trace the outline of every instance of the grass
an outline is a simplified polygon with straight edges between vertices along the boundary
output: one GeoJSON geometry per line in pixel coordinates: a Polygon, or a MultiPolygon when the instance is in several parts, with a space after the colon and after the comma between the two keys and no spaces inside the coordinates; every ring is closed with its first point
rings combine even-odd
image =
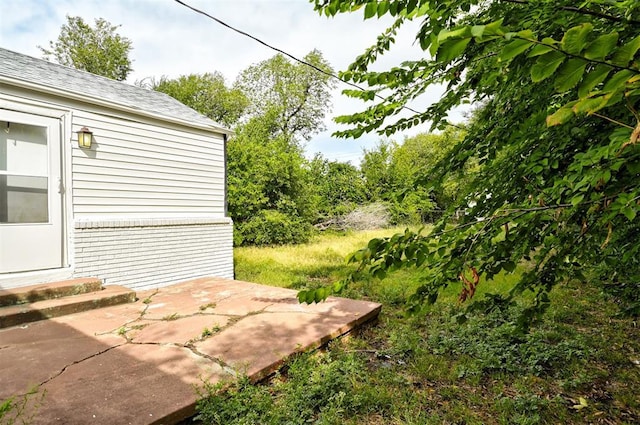
{"type": "MultiPolygon", "coordinates": [[[[575,283],[554,290],[548,314],[525,335],[514,332],[516,318],[523,307],[518,305],[507,307],[501,313],[471,316],[467,324],[459,325],[451,318],[460,310],[456,300],[459,288],[449,288],[434,306],[423,316],[405,317],[404,306],[406,299],[420,283],[420,273],[413,270],[393,273],[384,280],[364,279],[348,289],[346,296],[374,300],[384,305],[378,325],[367,327],[351,338],[335,341],[324,351],[295,356],[271,381],[253,386],[245,378],[233,383],[206,387],[198,407],[203,422],[214,424],[505,424],[590,423],[625,424],[640,423],[640,368],[632,362],[640,359],[640,331],[633,320],[617,317],[617,306],[594,286],[575,283]]],[[[392,229],[386,231],[325,235],[306,245],[266,248],[236,248],[236,271],[238,279],[291,288],[300,288],[331,282],[345,275],[351,266],[345,265],[344,256],[363,246],[370,238],[388,235],[404,229],[392,229]]],[[[491,282],[481,282],[476,298],[487,291],[498,292],[507,290],[520,271],[515,274],[503,275],[491,282]]]]}
{"type": "MultiPolygon", "coordinates": [[[[275,286],[298,288],[309,285],[330,283],[345,275],[348,270],[345,266],[345,256],[363,246],[372,238],[381,236],[381,231],[363,231],[319,237],[307,244],[289,245],[278,247],[242,247],[234,249],[234,258],[236,275],[238,279],[275,286]]],[[[404,229],[397,228],[385,231],[383,234],[398,232],[404,229]]]]}

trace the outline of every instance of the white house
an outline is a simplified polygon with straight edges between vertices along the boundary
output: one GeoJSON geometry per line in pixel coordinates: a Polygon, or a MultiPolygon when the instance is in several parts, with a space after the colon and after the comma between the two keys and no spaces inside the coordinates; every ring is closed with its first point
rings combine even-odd
{"type": "Polygon", "coordinates": [[[0,48],[0,290],[75,277],[99,277],[107,284],[119,284],[135,289],[163,286],[198,276],[233,277],[232,223],[226,214],[225,140],[230,131],[164,94],[140,88],[0,48]],[[91,141],[90,147],[79,147],[79,141],[86,134],[91,141]]]}

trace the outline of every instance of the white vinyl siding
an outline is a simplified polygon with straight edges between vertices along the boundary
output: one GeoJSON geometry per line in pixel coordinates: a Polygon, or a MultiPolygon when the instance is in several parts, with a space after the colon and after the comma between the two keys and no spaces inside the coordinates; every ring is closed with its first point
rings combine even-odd
{"type": "Polygon", "coordinates": [[[169,125],[154,125],[110,117],[84,111],[75,111],[73,118],[73,135],[82,127],[88,127],[93,133],[93,144],[90,150],[79,149],[75,143],[72,147],[73,208],[75,219],[123,217],[224,217],[224,144],[222,135],[195,129],[180,128],[169,125]]]}

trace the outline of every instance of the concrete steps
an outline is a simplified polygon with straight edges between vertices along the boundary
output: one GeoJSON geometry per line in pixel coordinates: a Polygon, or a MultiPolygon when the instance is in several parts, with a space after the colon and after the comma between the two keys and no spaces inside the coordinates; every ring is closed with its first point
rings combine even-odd
{"type": "Polygon", "coordinates": [[[114,285],[103,287],[101,280],[93,278],[83,278],[7,290],[0,290],[0,329],[55,317],[126,303],[134,302],[136,298],[135,292],[127,288],[114,285]]]}

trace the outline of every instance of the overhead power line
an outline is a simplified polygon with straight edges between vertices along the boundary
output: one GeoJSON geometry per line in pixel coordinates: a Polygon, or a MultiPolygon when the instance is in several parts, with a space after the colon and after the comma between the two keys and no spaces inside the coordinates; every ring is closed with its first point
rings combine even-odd
{"type": "MultiPolygon", "coordinates": [[[[249,38],[268,48],[280,53],[293,60],[299,63],[309,67],[325,75],[338,80],[343,83],[362,91],[366,91],[366,89],[354,83],[345,80],[333,73],[327,71],[315,65],[297,57],[281,49],[269,44],[258,38],[246,32],[234,27],[204,11],[190,5],[180,0],[174,0],[179,4],[218,23],[219,24],[233,31],[249,38]]],[[[420,114],[421,113],[407,106],[401,107],[416,114],[420,114]]],[[[382,100],[386,100],[384,97],[376,93],[375,96],[382,100]]]]}

